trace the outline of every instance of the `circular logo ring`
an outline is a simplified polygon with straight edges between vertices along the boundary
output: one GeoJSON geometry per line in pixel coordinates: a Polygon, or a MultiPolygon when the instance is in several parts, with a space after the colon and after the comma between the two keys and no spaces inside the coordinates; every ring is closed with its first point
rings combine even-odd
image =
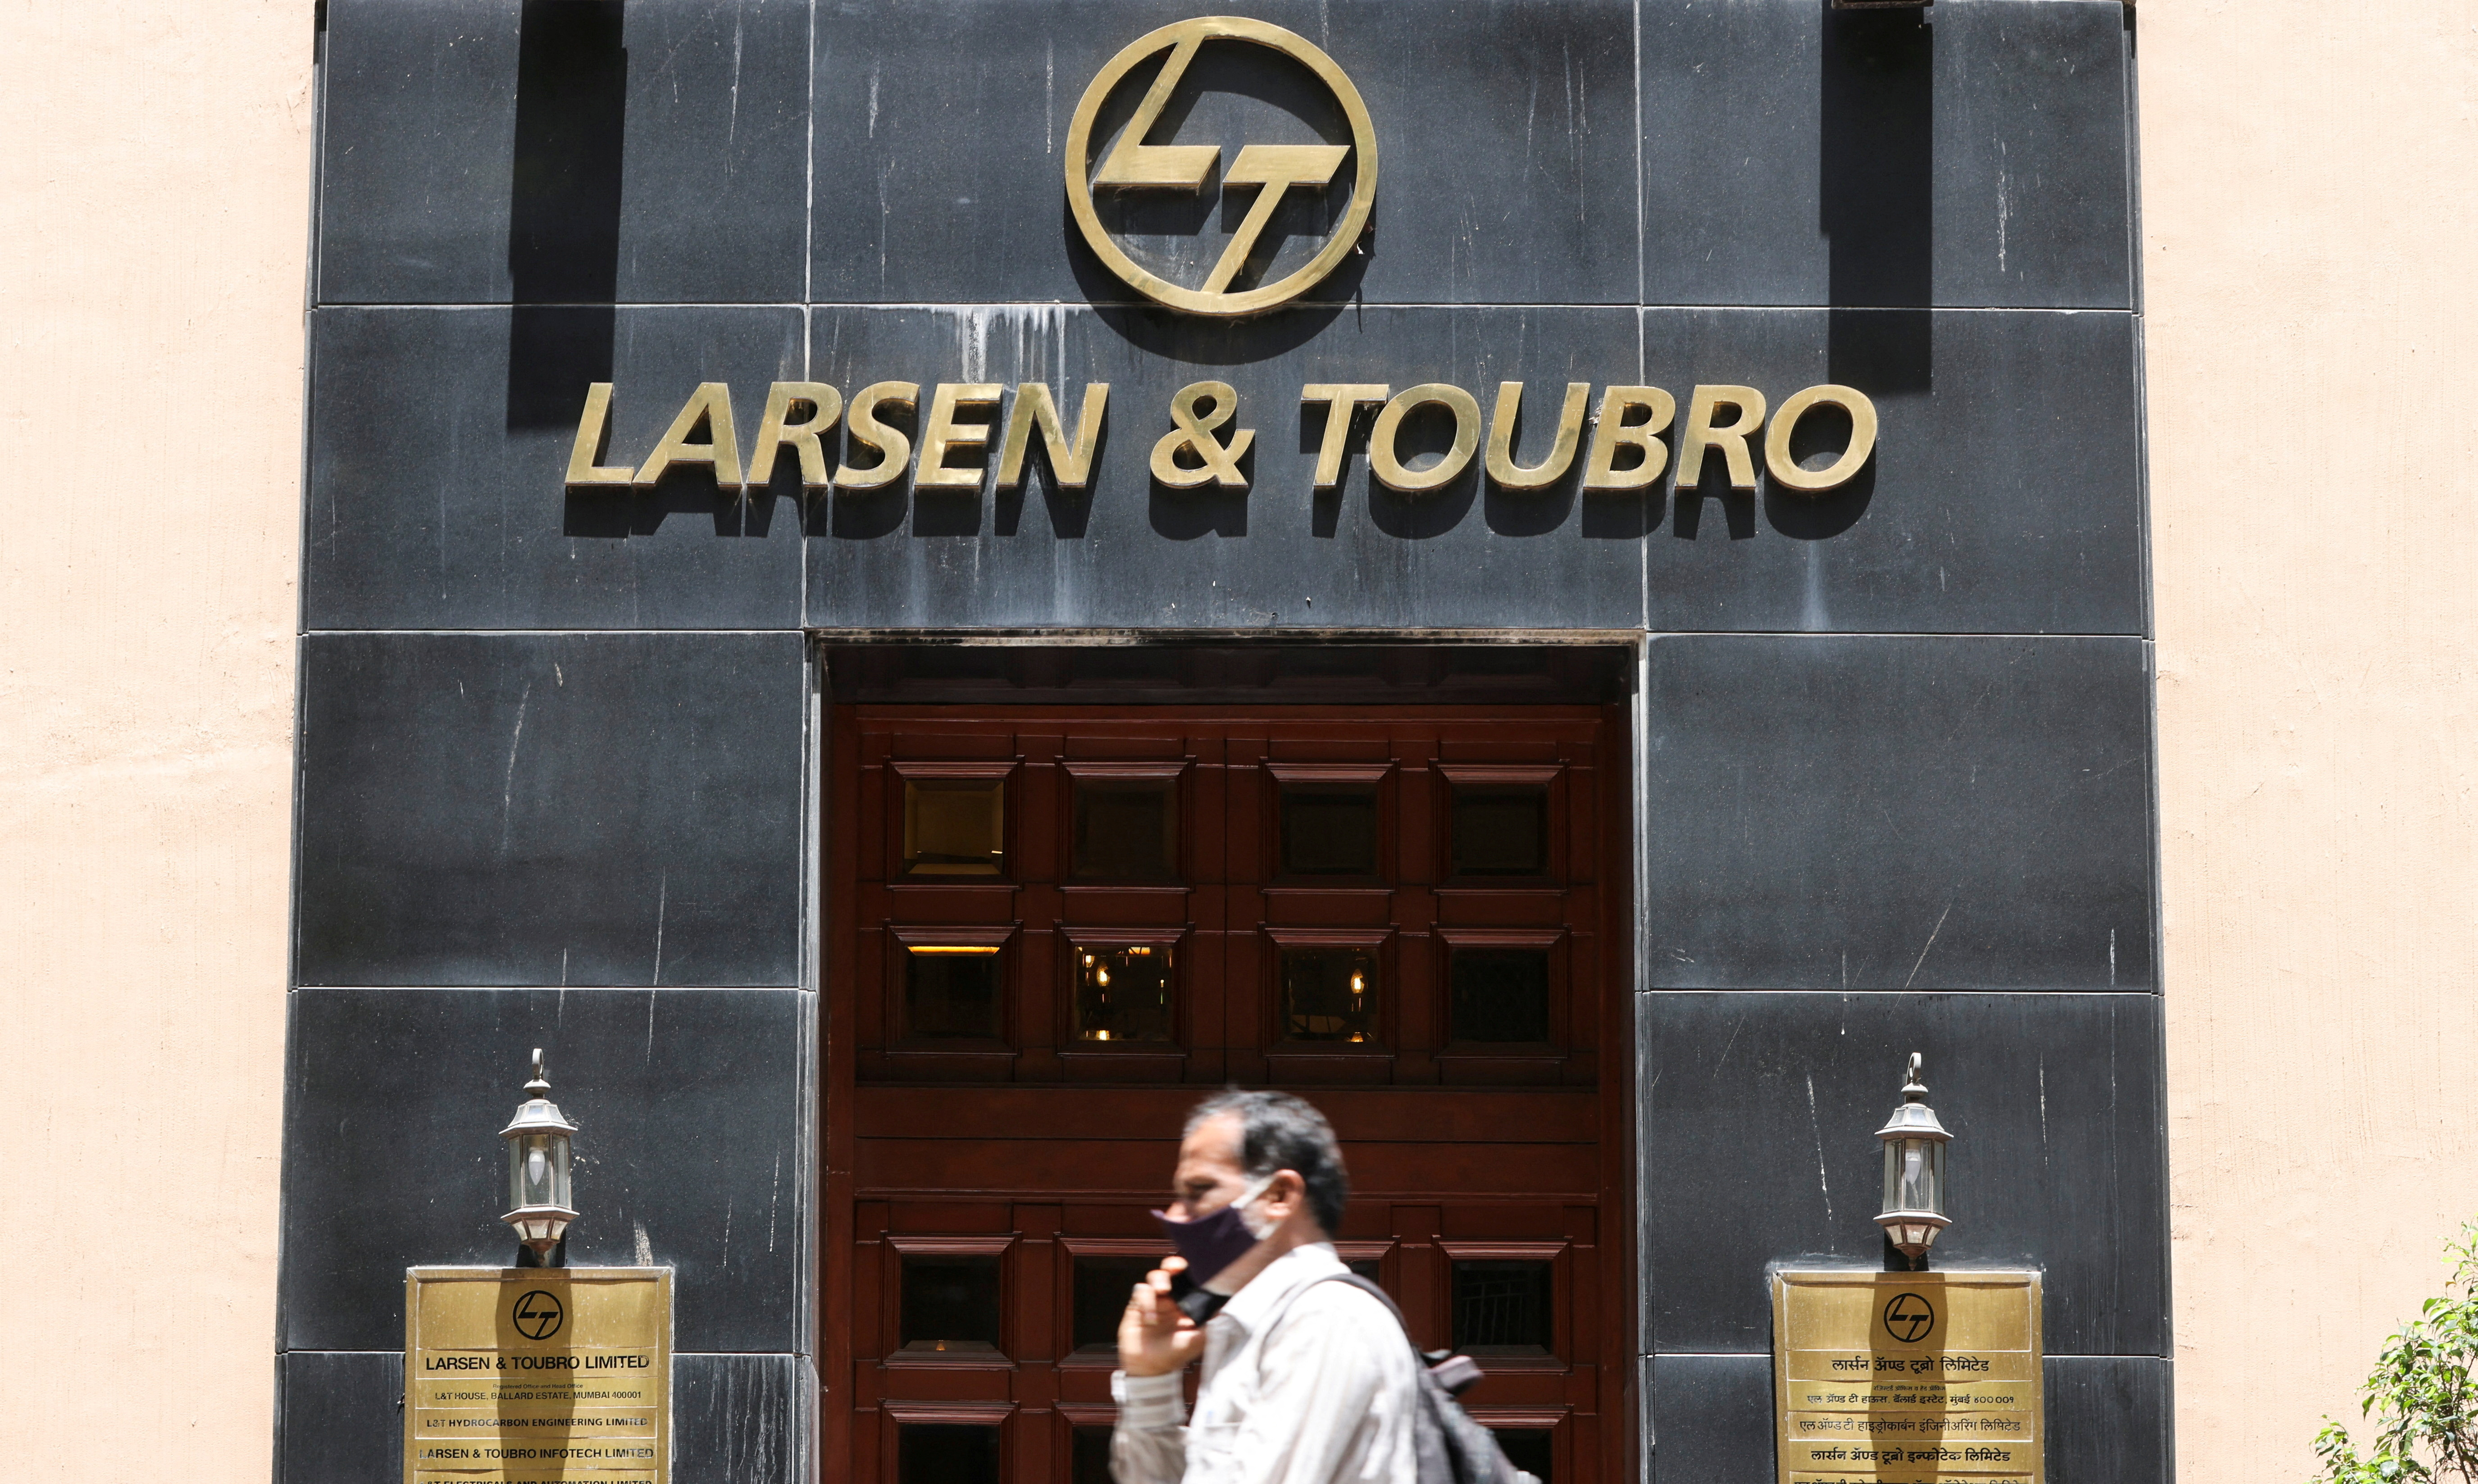
{"type": "MultiPolygon", "coordinates": [[[[1239,316],[1271,309],[1292,299],[1328,276],[1357,241],[1372,214],[1378,172],[1378,153],[1372,119],[1357,90],[1338,65],[1312,42],[1281,27],[1245,17],[1210,16],[1177,22],[1147,34],[1121,50],[1095,76],[1075,109],[1065,149],[1065,174],[1070,207],[1089,245],[1116,276],[1149,297],[1173,308],[1205,315],[1239,316]],[[1314,71],[1339,104],[1351,127],[1355,172],[1353,193],[1338,228],[1310,262],[1276,282],[1239,292],[1191,289],[1170,282],[1137,264],[1100,224],[1094,201],[1091,158],[1092,134],[1100,107],[1138,63],[1166,49],[1193,48],[1214,39],[1242,41],[1277,50],[1314,71]]],[[[1150,124],[1152,111],[1141,110],[1131,128],[1150,124]]],[[[1284,189],[1268,183],[1261,190],[1284,189]]]]}
{"type": "Polygon", "coordinates": [[[1894,1295],[1884,1307],[1883,1320],[1887,1333],[1902,1344],[1918,1344],[1933,1330],[1936,1318],[1934,1306],[1921,1295],[1907,1292],[1894,1295]]]}
{"type": "Polygon", "coordinates": [[[556,1295],[537,1288],[521,1295],[511,1312],[515,1326],[524,1338],[538,1342],[547,1340],[557,1333],[564,1321],[564,1308],[556,1295]]]}

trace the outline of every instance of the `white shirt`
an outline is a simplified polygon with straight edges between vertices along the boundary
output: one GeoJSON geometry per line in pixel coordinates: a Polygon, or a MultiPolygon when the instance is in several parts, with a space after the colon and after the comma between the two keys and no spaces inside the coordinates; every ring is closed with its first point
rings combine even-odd
{"type": "Polygon", "coordinates": [[[1120,1410],[1111,1448],[1115,1484],[1418,1484],[1414,1423],[1418,1399],[1415,1358],[1399,1323],[1378,1298],[1346,1283],[1317,1281],[1348,1270],[1328,1243],[1296,1247],[1267,1266],[1209,1320],[1196,1413],[1184,1427],[1180,1374],[1136,1377],[1114,1372],[1112,1390],[1120,1410]]]}

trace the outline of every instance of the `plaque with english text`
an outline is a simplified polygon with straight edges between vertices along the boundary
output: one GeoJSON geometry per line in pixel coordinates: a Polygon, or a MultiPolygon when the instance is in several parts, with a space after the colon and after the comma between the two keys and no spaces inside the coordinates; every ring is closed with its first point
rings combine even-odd
{"type": "Polygon", "coordinates": [[[667,1268],[591,1269],[430,1268],[407,1270],[404,1484],[668,1484],[670,1443],[671,1270],[667,1268]]]}

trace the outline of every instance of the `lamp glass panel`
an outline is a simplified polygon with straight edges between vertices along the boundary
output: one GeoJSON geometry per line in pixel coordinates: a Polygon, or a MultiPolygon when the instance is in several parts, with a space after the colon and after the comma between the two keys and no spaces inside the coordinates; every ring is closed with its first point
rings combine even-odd
{"type": "Polygon", "coordinates": [[[1456,948],[1450,959],[1450,1040],[1459,1043],[1546,1043],[1550,1038],[1550,954],[1546,948],[1456,948]]]}
{"type": "Polygon", "coordinates": [[[1548,870],[1548,790],[1545,784],[1456,787],[1453,792],[1452,868],[1456,876],[1538,876],[1548,870]]]}
{"type": "Polygon", "coordinates": [[[1139,882],[1162,882],[1178,880],[1176,784],[1174,779],[1077,779],[1074,786],[1074,876],[1078,879],[1139,882]]]}
{"type": "Polygon", "coordinates": [[[903,871],[912,876],[996,876],[1003,873],[1004,858],[1005,780],[1001,778],[969,779],[905,779],[903,787],[903,871]]]}
{"type": "Polygon", "coordinates": [[[1942,1187],[1943,1141],[1919,1138],[1906,1138],[1885,1141],[1884,1211],[1944,1211],[1942,1187]]]}
{"type": "Polygon", "coordinates": [[[1114,948],[1081,947],[1075,952],[1075,1037],[1080,1044],[1162,1044],[1174,1041],[1175,945],[1145,944],[1114,948]]]}
{"type": "Polygon", "coordinates": [[[999,1255],[906,1254],[901,1259],[900,1329],[904,1352],[989,1354],[998,1350],[1000,1337],[1000,1279],[999,1255]]]}
{"type": "Polygon", "coordinates": [[[520,1135],[509,1141],[511,1209],[546,1206],[567,1208],[569,1186],[569,1140],[563,1135],[548,1132],[520,1135]]]}
{"type": "Polygon", "coordinates": [[[1286,784],[1280,790],[1280,850],[1282,873],[1289,875],[1372,877],[1378,874],[1378,806],[1375,783],[1286,784]]]}
{"type": "Polygon", "coordinates": [[[999,952],[996,946],[911,945],[904,952],[904,1019],[908,1036],[924,1039],[996,1039],[1001,1035],[999,952]]]}
{"type": "Polygon", "coordinates": [[[1281,951],[1283,1035],[1286,1040],[1371,1044],[1378,1039],[1380,984],[1376,952],[1373,948],[1341,947],[1333,948],[1289,948],[1281,951]]]}

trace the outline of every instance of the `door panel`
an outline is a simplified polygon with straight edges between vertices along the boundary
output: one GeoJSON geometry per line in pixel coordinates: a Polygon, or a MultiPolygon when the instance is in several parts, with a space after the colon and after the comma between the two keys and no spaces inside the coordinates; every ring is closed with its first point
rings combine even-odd
{"type": "Polygon", "coordinates": [[[1628,1073],[1624,793],[1618,717],[1604,709],[856,706],[834,712],[825,985],[827,1224],[822,1343],[826,1446],[857,1480],[1060,1484],[1105,1476],[1111,1325],[1131,1277],[1166,1251],[1146,1211],[1162,1200],[1187,1109],[1224,1083],[1294,1087],[1319,1104],[1342,1137],[1354,1192],[1338,1248],[1395,1295],[1422,1346],[1463,1346],[1488,1373],[1464,1400],[1555,1484],[1616,1479],[1631,1460],[1628,1073]]]}

